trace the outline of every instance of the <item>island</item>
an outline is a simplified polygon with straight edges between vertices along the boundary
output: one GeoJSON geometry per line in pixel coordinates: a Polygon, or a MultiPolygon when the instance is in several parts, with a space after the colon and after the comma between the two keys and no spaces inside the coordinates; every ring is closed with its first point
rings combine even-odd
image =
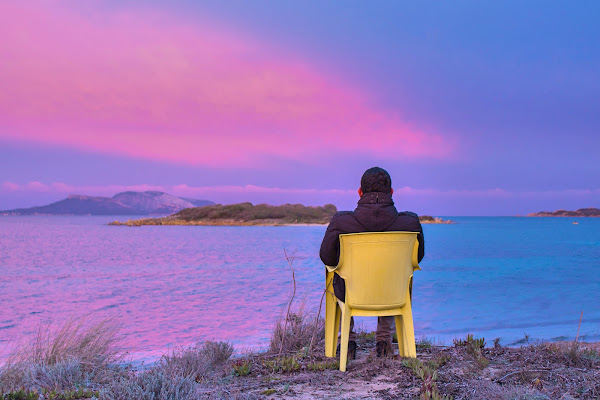
{"type": "Polygon", "coordinates": [[[526,216],[531,217],[600,217],[600,209],[596,208],[583,208],[574,211],[564,210],[563,209],[552,212],[546,211],[531,213],[526,216]]]}
{"type": "MultiPolygon", "coordinates": [[[[197,225],[220,226],[250,226],[254,225],[267,226],[306,225],[325,225],[329,223],[332,217],[337,211],[336,205],[328,204],[321,206],[307,206],[300,204],[286,204],[277,206],[265,204],[254,205],[249,202],[227,205],[218,204],[184,209],[172,215],[159,218],[145,218],[121,222],[117,220],[109,223],[108,225],[135,226],[150,225],[197,225]]],[[[452,223],[440,218],[428,216],[420,216],[421,223],[452,223]]]]}
{"type": "Polygon", "coordinates": [[[446,220],[438,217],[434,217],[426,215],[422,215],[424,216],[419,216],[419,221],[423,224],[452,224],[455,222],[451,220],[446,220]]]}

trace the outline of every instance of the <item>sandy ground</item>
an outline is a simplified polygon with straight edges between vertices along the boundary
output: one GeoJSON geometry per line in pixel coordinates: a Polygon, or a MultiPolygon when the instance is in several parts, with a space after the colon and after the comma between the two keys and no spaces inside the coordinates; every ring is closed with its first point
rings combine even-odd
{"type": "MultiPolygon", "coordinates": [[[[473,354],[467,346],[438,347],[420,347],[417,358],[426,363],[430,360],[447,360],[438,368],[436,384],[441,395],[451,396],[455,399],[600,399],[600,343],[579,344],[574,351],[571,342],[524,346],[520,348],[488,347],[482,349],[479,356],[473,354]]],[[[313,362],[332,360],[321,357],[297,357],[301,366],[298,371],[284,372],[274,372],[267,367],[268,359],[258,355],[251,358],[251,370],[247,376],[232,376],[226,379],[224,397],[237,398],[318,399],[418,399],[424,390],[424,382],[396,355],[391,359],[379,359],[374,355],[374,342],[359,343],[357,359],[350,362],[346,373],[331,369],[312,372],[306,366],[313,362]]]]}

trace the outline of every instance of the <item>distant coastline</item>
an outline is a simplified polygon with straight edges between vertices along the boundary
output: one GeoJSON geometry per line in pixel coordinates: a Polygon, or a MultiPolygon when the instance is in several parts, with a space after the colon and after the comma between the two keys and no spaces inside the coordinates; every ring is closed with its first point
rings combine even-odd
{"type": "Polygon", "coordinates": [[[531,217],[600,217],[600,209],[596,208],[584,208],[573,211],[567,210],[563,210],[563,209],[551,212],[549,211],[543,211],[539,212],[531,213],[526,216],[531,217]]]}
{"type": "Polygon", "coordinates": [[[77,195],[70,195],[65,199],[46,205],[0,211],[0,215],[121,215],[160,215],[171,214],[186,208],[215,204],[211,201],[177,197],[163,192],[155,191],[149,191],[141,192],[129,191],[118,193],[112,197],[77,195]]]}
{"type": "MultiPolygon", "coordinates": [[[[201,207],[187,208],[167,217],[153,218],[144,218],[122,222],[117,220],[109,223],[108,225],[123,226],[164,225],[207,226],[278,226],[327,225],[330,221],[332,216],[337,212],[337,208],[331,204],[320,206],[306,206],[299,204],[288,204],[277,206],[262,204],[254,205],[249,202],[229,205],[212,205],[201,207]]],[[[454,222],[436,217],[426,216],[420,216],[420,222],[428,224],[449,224],[454,222]]]]}

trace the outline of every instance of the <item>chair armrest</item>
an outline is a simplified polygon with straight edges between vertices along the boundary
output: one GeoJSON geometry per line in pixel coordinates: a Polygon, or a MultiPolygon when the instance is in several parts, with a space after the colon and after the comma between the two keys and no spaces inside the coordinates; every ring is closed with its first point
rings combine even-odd
{"type": "Polygon", "coordinates": [[[421,270],[418,263],[418,254],[419,242],[417,239],[415,242],[414,250],[413,248],[412,260],[413,270],[421,270]]]}

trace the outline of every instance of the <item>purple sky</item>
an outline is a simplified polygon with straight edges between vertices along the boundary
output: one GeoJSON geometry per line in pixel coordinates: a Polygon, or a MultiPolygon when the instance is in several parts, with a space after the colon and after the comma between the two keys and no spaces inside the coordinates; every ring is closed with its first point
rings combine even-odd
{"type": "Polygon", "coordinates": [[[595,2],[459,2],[432,3],[385,1],[303,2],[241,1],[99,1],[87,2],[42,0],[36,3],[2,2],[0,12],[0,209],[39,205],[64,198],[68,194],[113,195],[119,191],[151,189],[224,203],[247,201],[273,203],[335,204],[342,209],[354,208],[361,172],[377,164],[391,173],[398,208],[434,215],[511,215],[563,208],[600,207],[600,24],[600,6],[595,2]]]}

